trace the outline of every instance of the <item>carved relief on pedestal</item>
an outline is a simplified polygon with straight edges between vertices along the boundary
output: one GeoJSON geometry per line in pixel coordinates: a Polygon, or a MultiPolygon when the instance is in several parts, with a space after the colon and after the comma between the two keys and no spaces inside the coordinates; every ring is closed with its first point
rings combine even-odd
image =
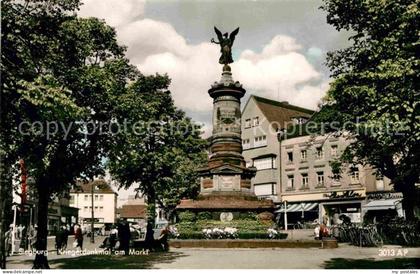
{"type": "Polygon", "coordinates": [[[240,190],[240,175],[214,175],[213,177],[213,181],[216,188],[221,191],[231,191],[240,190]]]}

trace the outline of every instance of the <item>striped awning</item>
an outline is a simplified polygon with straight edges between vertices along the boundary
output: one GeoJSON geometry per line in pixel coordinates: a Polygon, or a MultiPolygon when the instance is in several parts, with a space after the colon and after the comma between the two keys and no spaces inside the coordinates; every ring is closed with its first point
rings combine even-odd
{"type": "MultiPolygon", "coordinates": [[[[318,203],[295,203],[293,204],[287,204],[287,212],[293,212],[310,211],[314,209],[314,208],[318,206],[318,203]]],[[[284,213],[284,205],[282,205],[279,209],[274,212],[276,213],[284,213]]]]}
{"type": "Polygon", "coordinates": [[[401,203],[402,199],[389,199],[387,200],[378,200],[370,201],[370,202],[363,206],[363,210],[367,211],[370,210],[381,210],[396,209],[397,204],[401,203]]]}

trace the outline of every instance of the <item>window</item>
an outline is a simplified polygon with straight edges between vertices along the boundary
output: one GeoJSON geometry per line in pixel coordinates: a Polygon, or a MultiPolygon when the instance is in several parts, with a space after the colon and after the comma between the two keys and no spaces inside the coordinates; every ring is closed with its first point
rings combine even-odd
{"type": "Polygon", "coordinates": [[[99,195],[99,200],[102,201],[103,201],[104,195],[99,195]]]}
{"type": "Polygon", "coordinates": [[[331,156],[337,156],[337,145],[332,145],[331,148],[331,156]]]}
{"type": "Polygon", "coordinates": [[[322,159],[324,156],[324,152],[322,147],[317,147],[316,150],[316,155],[318,159],[322,159]]]}
{"type": "Polygon", "coordinates": [[[385,188],[383,177],[384,176],[377,176],[376,179],[376,190],[379,191],[383,191],[385,188]]]}
{"type": "Polygon", "coordinates": [[[242,140],[243,148],[244,149],[249,149],[250,147],[250,140],[248,139],[244,139],[242,140]]]}
{"type": "Polygon", "coordinates": [[[302,150],[300,151],[301,159],[302,161],[306,161],[307,159],[307,151],[306,150],[302,150]]]}
{"type": "Polygon", "coordinates": [[[88,201],[88,195],[84,195],[84,201],[88,201]]]}
{"type": "Polygon", "coordinates": [[[350,175],[351,183],[354,184],[359,184],[359,171],[357,167],[353,167],[352,166],[350,175]]]}
{"type": "Polygon", "coordinates": [[[264,136],[259,136],[254,138],[254,147],[258,147],[267,145],[267,142],[265,134],[264,136]]]}
{"type": "Polygon", "coordinates": [[[99,211],[98,210],[98,206],[95,206],[94,209],[95,212],[99,211]]]}
{"type": "Polygon", "coordinates": [[[289,163],[292,163],[293,161],[293,152],[287,152],[287,158],[289,163]]]}
{"type": "Polygon", "coordinates": [[[99,197],[98,195],[95,195],[94,199],[95,197],[95,201],[98,201],[99,197]]]}
{"type": "Polygon", "coordinates": [[[86,205],[84,208],[84,212],[88,212],[88,207],[86,205]]]}
{"type": "Polygon", "coordinates": [[[70,204],[74,204],[74,202],[75,198],[73,194],[71,194],[70,197],[70,204]]]}
{"type": "Polygon", "coordinates": [[[246,119],[245,122],[245,128],[250,128],[251,126],[251,119],[246,119]]]}
{"type": "Polygon", "coordinates": [[[258,117],[254,117],[253,120],[253,125],[254,127],[259,125],[259,117],[257,116],[258,117]]]}
{"type": "Polygon", "coordinates": [[[267,196],[276,195],[276,184],[274,183],[266,183],[264,184],[260,184],[254,185],[254,191],[257,196],[267,196]]]}
{"type": "Polygon", "coordinates": [[[288,175],[287,185],[287,189],[293,189],[294,187],[294,175],[288,175]]]}
{"type": "Polygon", "coordinates": [[[302,188],[307,188],[309,187],[308,183],[309,179],[308,181],[308,175],[307,173],[303,173],[302,176],[302,188]]]}
{"type": "Polygon", "coordinates": [[[103,212],[103,206],[100,206],[99,208],[99,212],[103,212]]]}
{"type": "Polygon", "coordinates": [[[254,160],[254,167],[258,168],[257,169],[257,170],[270,169],[274,168],[275,166],[275,159],[271,157],[267,158],[263,158],[257,159],[254,160]]]}
{"type": "Polygon", "coordinates": [[[317,185],[319,186],[323,186],[324,184],[324,172],[322,171],[318,172],[317,173],[317,185]]]}

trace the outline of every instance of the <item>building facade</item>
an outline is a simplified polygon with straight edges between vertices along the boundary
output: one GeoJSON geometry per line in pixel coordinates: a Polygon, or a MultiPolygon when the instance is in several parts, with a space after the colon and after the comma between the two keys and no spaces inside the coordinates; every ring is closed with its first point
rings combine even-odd
{"type": "Polygon", "coordinates": [[[101,178],[89,183],[78,183],[70,192],[70,205],[73,207],[79,208],[79,220],[77,222],[89,230],[92,218],[92,209],[93,207],[94,223],[95,229],[99,229],[104,227],[108,228],[116,222],[117,212],[117,198],[118,194],[114,191],[106,181],[101,178]]]}
{"type": "Polygon", "coordinates": [[[252,95],[248,100],[242,112],[242,137],[243,155],[248,166],[253,166],[257,168],[257,172],[255,177],[251,181],[252,186],[256,195],[260,197],[269,198],[275,202],[279,202],[280,186],[280,167],[279,154],[280,148],[278,140],[278,132],[289,125],[295,123],[305,121],[312,115],[313,111],[288,104],[287,102],[280,102],[252,95]]]}
{"type": "MultiPolygon", "coordinates": [[[[367,211],[379,209],[373,207],[365,208],[369,194],[377,193],[392,193],[392,187],[389,179],[377,176],[374,169],[368,167],[348,165],[339,166],[334,165],[344,150],[350,143],[349,139],[344,136],[315,136],[308,135],[291,138],[287,138],[280,141],[281,168],[281,189],[280,198],[284,205],[277,211],[282,216],[278,219],[280,223],[288,223],[289,226],[297,223],[310,222],[316,220],[320,221],[327,220],[328,225],[341,223],[340,216],[344,214],[354,223],[361,223],[367,211]]],[[[396,203],[393,209],[399,209],[396,203]]],[[[389,210],[391,206],[382,210],[389,210]]],[[[401,200],[394,200],[392,202],[398,202],[401,200]]]]}

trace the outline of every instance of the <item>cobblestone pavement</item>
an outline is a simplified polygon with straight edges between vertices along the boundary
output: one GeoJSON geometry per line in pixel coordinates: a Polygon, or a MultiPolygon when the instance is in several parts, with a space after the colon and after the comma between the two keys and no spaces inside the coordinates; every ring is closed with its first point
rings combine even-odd
{"type": "MultiPolygon", "coordinates": [[[[184,248],[178,249],[172,248],[171,252],[162,254],[157,253],[146,256],[111,256],[110,259],[102,257],[97,260],[98,264],[103,262],[102,268],[152,268],[177,269],[206,268],[210,269],[221,268],[233,268],[252,269],[261,268],[265,269],[294,268],[379,268],[420,268],[420,248],[404,248],[397,246],[384,246],[380,248],[360,248],[340,243],[340,248],[332,249],[305,248],[246,249],[207,249],[203,248],[191,249],[184,248]]],[[[54,251],[48,255],[52,268],[61,267],[72,268],[74,264],[79,268],[95,268],[95,260],[88,258],[84,261],[82,257],[76,257],[68,255],[56,255],[54,251]],[[63,259],[68,262],[65,267],[62,263],[53,263],[57,259],[63,259]],[[85,262],[87,266],[82,266],[85,262]]],[[[8,268],[31,268],[33,257],[14,256],[8,260],[8,268]]],[[[85,239],[87,249],[97,248],[104,238],[98,238],[95,244],[89,243],[89,239],[85,239]]],[[[69,245],[73,242],[69,240],[69,245]]]]}

